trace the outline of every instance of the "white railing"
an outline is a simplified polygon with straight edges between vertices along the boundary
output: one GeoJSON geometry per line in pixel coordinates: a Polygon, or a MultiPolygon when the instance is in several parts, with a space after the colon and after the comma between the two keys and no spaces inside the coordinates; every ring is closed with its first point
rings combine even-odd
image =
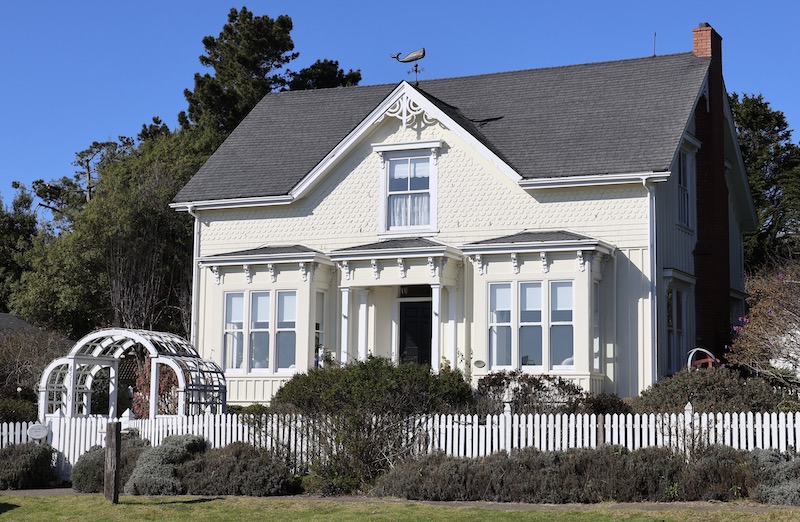
{"type": "MultiPolygon", "coordinates": [[[[782,451],[796,451],[800,440],[800,413],[695,413],[689,404],[682,414],[615,414],[611,415],[577,414],[511,414],[509,410],[499,415],[427,415],[408,420],[410,442],[413,437],[418,452],[441,451],[453,456],[480,457],[500,451],[531,447],[546,451],[596,447],[603,444],[621,445],[631,450],[654,446],[664,446],[686,451],[703,444],[722,444],[738,449],[776,449],[782,451]]],[[[114,419],[122,423],[124,429],[135,429],[156,446],[168,435],[193,434],[203,436],[211,447],[221,447],[237,441],[253,443],[260,446],[281,449],[296,468],[307,466],[320,456],[319,426],[299,415],[278,414],[262,416],[257,430],[242,416],[227,414],[208,414],[188,417],[160,417],[154,420],[114,419]]],[[[73,464],[90,447],[103,444],[108,418],[98,416],[74,418],[52,416],[45,421],[49,431],[47,440],[58,452],[57,463],[60,476],[68,479],[73,464]]],[[[26,431],[32,423],[0,423],[0,446],[31,442],[26,431]]]]}

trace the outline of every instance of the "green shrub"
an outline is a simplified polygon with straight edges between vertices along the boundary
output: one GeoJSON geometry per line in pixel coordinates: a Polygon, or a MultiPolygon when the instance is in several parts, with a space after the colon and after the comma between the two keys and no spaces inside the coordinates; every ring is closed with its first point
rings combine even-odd
{"type": "Polygon", "coordinates": [[[757,501],[770,504],[800,505],[800,460],[791,454],[779,452],[775,450],[754,450],[749,453],[750,468],[757,483],[751,495],[757,501]]]}
{"type": "Polygon", "coordinates": [[[177,474],[187,494],[199,495],[229,495],[270,496],[291,494],[298,490],[298,482],[283,460],[269,450],[254,447],[245,443],[237,442],[222,448],[211,449],[204,453],[196,454],[193,459],[178,465],[177,474]]]}
{"type": "Polygon", "coordinates": [[[794,479],[772,485],[759,484],[754,488],[753,497],[757,501],[768,504],[787,505],[792,505],[796,506],[800,505],[800,479],[794,479]]]}
{"type": "Polygon", "coordinates": [[[185,493],[185,489],[176,474],[176,466],[190,459],[196,454],[205,451],[206,447],[205,441],[202,437],[193,435],[169,436],[163,440],[161,445],[145,449],[139,456],[132,474],[125,484],[124,491],[126,495],[173,495],[185,493]]]}
{"type": "Polygon", "coordinates": [[[669,448],[651,447],[636,450],[627,454],[624,463],[624,467],[616,481],[615,501],[624,502],[631,502],[654,501],[663,502],[680,500],[682,494],[680,488],[685,475],[686,460],[683,455],[675,452],[669,448]]]}
{"type": "MultiPolygon", "coordinates": [[[[102,492],[104,488],[105,451],[102,446],[93,446],[79,458],[73,467],[71,477],[73,490],[84,493],[97,492],[102,492]]],[[[135,467],[137,459],[142,452],[150,447],[150,440],[138,438],[138,433],[127,433],[122,435],[121,446],[121,453],[119,466],[120,472],[120,483],[124,486],[130,477],[135,467]]]]}
{"type": "Polygon", "coordinates": [[[412,364],[395,365],[383,358],[371,358],[343,366],[311,369],[308,373],[296,375],[279,390],[273,399],[273,410],[282,411],[291,408],[304,414],[313,430],[321,453],[327,456],[312,464],[323,494],[347,493],[372,482],[382,473],[400,459],[407,456],[418,440],[408,439],[409,416],[439,412],[471,411],[474,403],[472,390],[459,371],[443,371],[434,376],[427,366],[412,364]]]}
{"type": "Polygon", "coordinates": [[[24,399],[10,398],[0,398],[0,422],[4,423],[9,422],[24,422],[35,421],[38,415],[37,408],[35,403],[24,399]]]}
{"type": "Polygon", "coordinates": [[[770,385],[766,380],[756,377],[744,378],[737,372],[728,368],[708,368],[710,369],[685,370],[657,382],[641,393],[639,397],[632,399],[631,404],[634,411],[640,413],[653,413],[657,412],[676,413],[682,412],[688,402],[691,402],[695,411],[710,412],[775,411],[784,398],[784,393],[770,385]]]}
{"type": "Polygon", "coordinates": [[[688,501],[701,500],[718,500],[725,501],[746,496],[749,490],[754,486],[755,480],[746,452],[726,446],[713,445],[694,451],[688,463],[686,476],[683,486],[683,498],[688,501]]]}
{"type": "Polygon", "coordinates": [[[49,486],[56,478],[55,469],[53,465],[54,450],[49,444],[27,443],[25,444],[11,445],[0,450],[0,489],[28,489],[49,486]]]}

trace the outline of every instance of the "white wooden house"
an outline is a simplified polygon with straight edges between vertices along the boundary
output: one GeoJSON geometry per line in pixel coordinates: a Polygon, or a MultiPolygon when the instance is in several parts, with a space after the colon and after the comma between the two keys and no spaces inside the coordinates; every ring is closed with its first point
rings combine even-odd
{"type": "Polygon", "coordinates": [[[754,228],[756,218],[722,80],[720,38],[709,25],[695,28],[693,52],[591,64],[384,85],[267,94],[177,196],[172,206],[195,217],[195,261],[192,341],[202,355],[225,367],[229,403],[266,402],[289,377],[316,365],[322,351],[343,363],[372,355],[429,364],[436,373],[446,366],[461,368],[475,381],[489,372],[514,368],[569,377],[589,391],[633,395],[678,368],[690,347],[720,348],[743,297],[742,232],[754,228]]]}

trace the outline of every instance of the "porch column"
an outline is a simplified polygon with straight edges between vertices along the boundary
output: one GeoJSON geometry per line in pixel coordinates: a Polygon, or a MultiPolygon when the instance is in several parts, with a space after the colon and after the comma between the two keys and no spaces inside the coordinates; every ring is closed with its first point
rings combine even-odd
{"type": "Polygon", "coordinates": [[[155,358],[151,358],[150,363],[151,365],[150,374],[149,411],[149,419],[156,419],[158,404],[158,389],[159,385],[158,374],[158,370],[159,364],[155,358]]]}
{"type": "Polygon", "coordinates": [[[431,368],[434,373],[439,373],[441,360],[440,334],[441,326],[441,284],[431,284],[432,306],[432,316],[431,359],[431,368]]]}
{"type": "Polygon", "coordinates": [[[109,404],[108,417],[115,418],[118,416],[117,411],[117,403],[119,383],[118,382],[118,359],[115,359],[109,367],[109,404]]]}
{"type": "Polygon", "coordinates": [[[448,356],[452,370],[458,368],[457,355],[456,322],[457,292],[457,287],[453,286],[447,287],[448,295],[448,356]]]}
{"type": "Polygon", "coordinates": [[[341,289],[341,344],[340,348],[341,352],[341,364],[346,364],[348,361],[349,337],[349,309],[350,287],[345,287],[341,289]]]}
{"type": "Polygon", "coordinates": [[[358,357],[360,361],[365,361],[367,357],[368,321],[368,310],[367,306],[368,300],[369,290],[364,289],[359,292],[359,303],[358,326],[358,357]]]}

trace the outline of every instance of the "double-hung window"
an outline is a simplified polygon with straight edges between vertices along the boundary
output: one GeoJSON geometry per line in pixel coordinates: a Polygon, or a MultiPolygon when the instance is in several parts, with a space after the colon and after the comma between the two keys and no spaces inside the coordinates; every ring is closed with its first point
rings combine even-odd
{"type": "Polygon", "coordinates": [[[393,158],[388,159],[387,225],[389,230],[401,228],[418,227],[429,227],[431,223],[431,195],[430,154],[418,155],[413,156],[393,158]]]}
{"type": "Polygon", "coordinates": [[[226,371],[256,372],[285,370],[294,368],[296,359],[296,291],[271,291],[229,292],[225,294],[224,353],[224,363],[226,371]]]}
{"type": "Polygon", "coordinates": [[[492,368],[521,368],[540,372],[545,366],[545,345],[548,349],[549,365],[554,370],[574,370],[573,281],[553,281],[548,284],[538,281],[491,283],[489,287],[489,349],[492,368]],[[543,312],[549,310],[548,315],[543,312]]]}
{"type": "Polygon", "coordinates": [[[435,231],[436,225],[437,153],[443,142],[437,141],[373,144],[373,150],[380,155],[382,164],[381,195],[382,201],[380,206],[379,233],[394,234],[414,233],[435,231]]]}

